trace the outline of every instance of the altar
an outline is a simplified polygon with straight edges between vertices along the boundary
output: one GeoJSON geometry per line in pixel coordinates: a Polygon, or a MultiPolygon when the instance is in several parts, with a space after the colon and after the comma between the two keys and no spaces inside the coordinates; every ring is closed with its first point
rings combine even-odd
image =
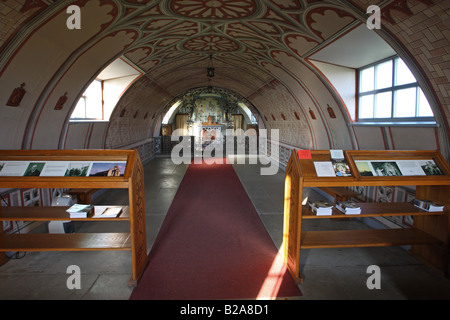
{"type": "Polygon", "coordinates": [[[201,131],[200,136],[203,144],[214,141],[221,141],[222,139],[222,126],[219,124],[214,123],[212,124],[206,123],[202,123],[200,130],[201,131]]]}

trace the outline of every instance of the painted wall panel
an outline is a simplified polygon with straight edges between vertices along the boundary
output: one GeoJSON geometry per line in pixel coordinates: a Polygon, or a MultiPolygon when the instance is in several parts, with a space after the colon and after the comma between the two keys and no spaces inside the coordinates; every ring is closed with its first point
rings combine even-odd
{"type": "Polygon", "coordinates": [[[32,149],[37,149],[58,148],[59,136],[54,137],[56,132],[61,132],[64,122],[67,117],[67,112],[60,112],[63,110],[54,110],[54,106],[61,95],[65,92],[69,92],[69,98],[66,107],[72,105],[76,97],[90,77],[95,76],[95,72],[100,72],[105,60],[111,59],[123,50],[125,46],[131,42],[133,33],[129,33],[125,31],[121,31],[113,36],[109,36],[100,41],[92,48],[80,57],[63,76],[55,87],[48,99],[46,104],[40,115],[39,120],[34,131],[33,138],[31,144],[32,149]],[[48,132],[51,126],[53,132],[48,132]]]}
{"type": "Polygon", "coordinates": [[[355,81],[356,73],[354,69],[338,66],[327,63],[323,63],[316,61],[312,61],[313,64],[320,69],[320,70],[328,79],[336,90],[339,95],[344,103],[347,109],[349,115],[352,120],[356,120],[356,108],[355,101],[356,83],[355,81]]]}
{"type": "MultiPolygon", "coordinates": [[[[314,103],[308,93],[295,78],[281,69],[273,65],[268,65],[267,63],[266,68],[287,87],[291,90],[290,91],[296,98],[304,112],[309,119],[308,120],[315,138],[312,148],[319,149],[326,149],[330,148],[330,142],[324,124],[314,103]],[[312,110],[315,114],[316,120],[312,119],[308,110],[312,110]]],[[[294,145],[288,137],[279,137],[283,142],[294,145]]],[[[265,106],[269,111],[272,106],[265,106]]],[[[263,108],[264,105],[258,105],[258,108],[263,108]]],[[[263,114],[265,112],[259,111],[263,114]]]]}
{"type": "MultiPolygon", "coordinates": [[[[317,149],[329,148],[346,149],[351,149],[352,145],[345,119],[336,100],[336,97],[332,95],[326,84],[319,77],[319,75],[312,71],[307,65],[293,57],[285,53],[280,52],[273,54],[275,59],[285,66],[289,66],[289,70],[293,76],[290,81],[286,78],[285,84],[288,86],[293,94],[297,95],[299,101],[309,103],[304,105],[304,111],[308,113],[310,108],[315,114],[317,120],[311,120],[316,129],[318,142],[324,139],[322,131],[325,131],[328,142],[328,146],[323,143],[318,144],[317,149]],[[322,130],[319,129],[322,125],[322,130]]],[[[281,74],[276,76],[281,78],[281,74]]]]}
{"type": "Polygon", "coordinates": [[[117,148],[134,143],[145,140],[153,136],[152,128],[154,123],[158,118],[159,109],[163,108],[170,100],[171,96],[147,77],[143,76],[134,83],[129,90],[125,92],[119,101],[111,116],[106,139],[106,148],[117,148]]]}
{"type": "Polygon", "coordinates": [[[381,127],[373,127],[357,126],[353,126],[358,144],[360,150],[385,150],[386,148],[384,141],[383,131],[381,127]]]}
{"type": "Polygon", "coordinates": [[[437,136],[436,132],[436,128],[430,127],[389,127],[393,145],[395,149],[400,150],[434,150],[438,149],[437,136]]]}
{"type": "MultiPolygon", "coordinates": [[[[61,11],[38,28],[32,30],[26,41],[22,43],[18,51],[12,54],[6,68],[1,70],[0,85],[0,111],[2,115],[0,130],[0,136],[8,136],[8,139],[2,139],[0,146],[5,149],[21,148],[24,141],[24,136],[29,127],[36,106],[45,97],[41,95],[57,71],[79,47],[94,35],[100,31],[101,25],[111,20],[108,13],[113,8],[109,5],[103,5],[98,1],[89,1],[86,5],[82,32],[68,30],[66,26],[67,15],[65,11],[61,11]],[[6,103],[14,88],[18,87],[24,82],[26,93],[19,107],[6,106],[6,103]]],[[[58,127],[49,132],[48,139],[52,141],[58,139],[59,135],[58,127]]],[[[55,124],[54,119],[50,119],[50,123],[55,124]]],[[[41,147],[46,147],[45,142],[41,147]]],[[[60,91],[55,92],[60,95],[60,91]]],[[[57,147],[53,143],[52,147],[57,147]]]]}
{"type": "Polygon", "coordinates": [[[92,128],[90,134],[88,143],[87,148],[92,149],[100,149],[104,148],[105,137],[107,128],[109,123],[107,122],[95,122],[93,123],[92,124],[92,128]]]}
{"type": "Polygon", "coordinates": [[[91,124],[88,122],[78,122],[74,123],[70,123],[66,137],[64,149],[84,149],[87,144],[87,141],[90,129],[91,124]]]}

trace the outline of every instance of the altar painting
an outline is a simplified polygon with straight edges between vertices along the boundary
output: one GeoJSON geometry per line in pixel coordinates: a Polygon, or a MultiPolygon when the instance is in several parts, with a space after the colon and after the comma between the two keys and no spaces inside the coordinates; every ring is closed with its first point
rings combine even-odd
{"type": "Polygon", "coordinates": [[[194,121],[204,122],[208,122],[208,118],[210,115],[212,123],[219,123],[223,121],[224,113],[221,107],[218,106],[217,99],[213,97],[204,97],[196,100],[195,103],[194,117],[194,121]]]}

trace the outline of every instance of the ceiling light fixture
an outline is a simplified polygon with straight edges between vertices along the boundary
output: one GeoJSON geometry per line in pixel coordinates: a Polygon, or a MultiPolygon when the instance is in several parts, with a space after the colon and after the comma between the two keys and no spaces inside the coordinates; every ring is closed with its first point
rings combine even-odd
{"type": "Polygon", "coordinates": [[[215,75],[215,69],[213,64],[212,55],[209,55],[209,59],[207,67],[208,86],[208,92],[212,92],[211,80],[215,75]]]}
{"type": "Polygon", "coordinates": [[[207,68],[207,77],[211,79],[212,78],[215,76],[215,69],[213,64],[212,55],[210,55],[209,58],[209,60],[207,68]]]}

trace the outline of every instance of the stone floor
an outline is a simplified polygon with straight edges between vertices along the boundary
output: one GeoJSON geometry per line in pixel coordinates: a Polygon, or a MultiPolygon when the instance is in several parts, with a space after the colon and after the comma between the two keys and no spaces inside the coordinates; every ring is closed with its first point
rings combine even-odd
{"type": "MultiPolygon", "coordinates": [[[[303,250],[301,256],[301,265],[304,282],[300,286],[303,296],[294,299],[304,300],[399,299],[450,299],[450,279],[442,277],[438,273],[411,257],[403,247],[384,247],[382,248],[359,248],[303,250]],[[381,289],[368,290],[366,283],[369,276],[367,269],[369,265],[379,265],[381,273],[381,289]]],[[[98,251],[96,252],[27,252],[23,258],[11,260],[0,268],[0,300],[47,300],[51,299],[66,300],[89,300],[104,299],[127,300],[133,290],[127,286],[131,275],[131,254],[127,251],[98,251]],[[79,266],[81,271],[81,289],[69,290],[67,284],[68,277],[67,268],[72,265],[79,266]]],[[[284,178],[284,172],[280,170],[275,176],[261,176],[258,165],[234,164],[236,171],[276,246],[280,246],[282,237],[284,178]]],[[[147,245],[150,250],[187,167],[186,165],[175,166],[169,158],[157,158],[145,166],[147,245]]],[[[369,228],[357,219],[346,221],[331,221],[327,219],[304,221],[303,228],[311,230],[324,229],[369,228]]],[[[78,222],[75,227],[77,232],[109,231],[118,232],[126,232],[128,227],[127,223],[118,222],[98,222],[94,223],[78,222]]],[[[109,190],[95,199],[95,203],[127,204],[127,193],[119,190],[109,190]]]]}

